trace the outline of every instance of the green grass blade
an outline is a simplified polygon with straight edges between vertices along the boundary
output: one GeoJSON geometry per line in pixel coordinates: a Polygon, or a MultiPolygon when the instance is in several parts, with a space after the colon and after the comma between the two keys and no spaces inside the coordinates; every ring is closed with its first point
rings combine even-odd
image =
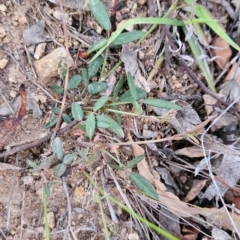
{"type": "Polygon", "coordinates": [[[128,72],[127,75],[128,87],[129,85],[130,92],[134,100],[137,100],[137,92],[135,83],[133,78],[130,72],[128,72]]]}
{"type": "Polygon", "coordinates": [[[178,240],[180,239],[176,237],[170,233],[163,229],[155,225],[146,219],[142,217],[127,207],[123,204],[118,201],[114,198],[108,195],[105,195],[103,190],[99,187],[85,171],[83,171],[83,173],[91,183],[100,193],[108,198],[114,203],[130,214],[141,222],[148,226],[148,227],[152,229],[157,233],[170,240],[178,240]]]}
{"type": "MultiPolygon", "coordinates": [[[[224,29],[211,14],[206,8],[201,5],[197,4],[195,4],[195,9],[194,7],[195,13],[195,15],[200,19],[194,19],[193,22],[197,22],[199,21],[206,24],[207,25],[220,37],[224,40],[230,45],[237,50],[240,51],[240,47],[230,38],[224,29]]],[[[185,0],[185,3],[188,3],[186,4],[190,5],[194,2],[190,0],[185,0]]],[[[187,23],[187,22],[188,21],[184,22],[187,23]]]]}
{"type": "MultiPolygon", "coordinates": [[[[210,70],[208,64],[205,59],[198,60],[202,54],[200,49],[193,36],[188,39],[188,41],[189,45],[194,56],[196,61],[198,61],[197,63],[203,74],[206,80],[208,85],[212,92],[216,93],[216,89],[214,85],[214,81],[213,77],[210,72],[210,70]]],[[[184,25],[183,30],[186,36],[188,32],[186,26],[185,27],[184,25]]]]}
{"type": "Polygon", "coordinates": [[[183,22],[175,19],[161,18],[134,18],[136,19],[131,19],[127,21],[118,28],[107,41],[106,45],[99,50],[98,51],[91,60],[90,62],[91,62],[95,59],[100,55],[101,55],[104,50],[115,40],[124,29],[130,25],[139,24],[162,24],[178,26],[183,26],[183,22]]]}

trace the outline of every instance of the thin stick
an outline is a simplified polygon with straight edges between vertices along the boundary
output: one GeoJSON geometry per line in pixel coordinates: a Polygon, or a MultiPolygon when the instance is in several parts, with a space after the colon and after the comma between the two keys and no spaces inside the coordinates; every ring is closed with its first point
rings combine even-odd
{"type": "Polygon", "coordinates": [[[65,240],[67,236],[69,233],[71,225],[71,221],[72,217],[71,212],[71,203],[69,194],[67,185],[66,181],[67,173],[65,172],[63,176],[61,178],[63,186],[64,191],[67,201],[68,218],[68,222],[65,234],[64,233],[64,237],[63,239],[65,240]]]}
{"type": "MultiPolygon", "coordinates": [[[[40,139],[38,139],[32,142],[24,144],[14,147],[9,150],[6,150],[2,152],[0,152],[0,158],[2,158],[13,154],[18,152],[32,148],[40,145],[44,142],[50,140],[53,134],[53,132],[50,132],[48,135],[40,139]]],[[[75,120],[69,124],[65,127],[61,129],[57,132],[57,136],[61,135],[67,131],[72,127],[78,123],[79,122],[75,120]]]]}
{"type": "Polygon", "coordinates": [[[53,133],[52,138],[54,138],[55,137],[58,130],[59,130],[62,118],[63,113],[65,106],[66,101],[68,84],[69,74],[69,66],[70,66],[69,62],[69,58],[70,52],[69,54],[68,37],[68,33],[65,19],[63,7],[62,0],[58,0],[60,8],[61,15],[62,17],[62,21],[64,36],[66,52],[66,61],[67,59],[66,73],[64,85],[64,91],[63,98],[60,111],[58,118],[58,120],[53,133]]]}
{"type": "MultiPolygon", "coordinates": [[[[106,198],[107,203],[109,210],[112,221],[117,224],[119,222],[117,217],[115,213],[110,200],[108,199],[110,198],[106,198]]],[[[101,169],[100,173],[101,177],[102,185],[104,191],[107,196],[108,192],[105,179],[103,174],[103,170],[101,169]]]]}
{"type": "MultiPolygon", "coordinates": [[[[11,213],[12,203],[12,199],[14,187],[16,187],[16,178],[17,180],[16,170],[14,170],[12,181],[12,183],[10,189],[9,198],[8,200],[7,211],[8,209],[7,214],[6,229],[9,230],[10,219],[11,213]]],[[[16,164],[18,167],[18,155],[16,155],[16,164]]]]}
{"type": "MultiPolygon", "coordinates": [[[[219,96],[215,94],[204,85],[201,80],[199,80],[195,73],[192,71],[181,57],[180,54],[176,51],[175,53],[180,63],[184,68],[190,77],[194,82],[198,84],[198,86],[202,88],[203,91],[211,96],[217,100],[222,104],[227,107],[230,105],[227,103],[219,97],[219,96]]],[[[169,42],[173,50],[177,50],[177,47],[171,34],[168,29],[164,26],[161,26],[161,28],[168,38],[169,40],[169,42]]],[[[236,113],[235,113],[238,118],[240,119],[239,115],[236,113]]]]}

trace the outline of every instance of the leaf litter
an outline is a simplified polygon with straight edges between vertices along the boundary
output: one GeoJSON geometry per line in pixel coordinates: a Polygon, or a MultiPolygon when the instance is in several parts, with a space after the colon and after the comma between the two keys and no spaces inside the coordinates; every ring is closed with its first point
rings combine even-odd
{"type": "MultiPolygon", "coordinates": [[[[229,232],[223,239],[231,239],[240,228],[237,210],[229,213],[226,203],[234,204],[239,208],[238,186],[239,144],[238,103],[228,113],[225,109],[226,105],[238,100],[239,96],[238,63],[228,64],[235,54],[229,46],[239,48],[229,36],[210,15],[205,8],[219,7],[225,18],[230,12],[232,17],[231,7],[223,4],[221,8],[217,3],[206,3],[206,7],[190,1],[184,1],[187,6],[183,15],[174,14],[181,21],[188,17],[193,24],[185,36],[185,40],[194,40],[197,44],[192,46],[190,42],[191,51],[176,27],[168,27],[169,32],[177,41],[179,49],[173,49],[170,36],[165,36],[165,48],[160,44],[157,49],[154,42],[158,37],[154,31],[139,44],[135,42],[145,35],[146,28],[141,19],[140,24],[133,25],[109,43],[104,29],[109,30],[114,23],[110,22],[104,8],[109,9],[110,1],[88,0],[91,2],[60,1],[65,8],[69,38],[69,55],[62,46],[65,37],[59,25],[63,18],[56,16],[63,13],[57,1],[51,0],[33,4],[36,9],[42,9],[32,23],[21,32],[29,56],[27,60],[31,70],[35,68],[39,84],[51,98],[46,101],[33,101],[28,90],[23,93],[21,84],[20,95],[11,102],[12,110],[6,102],[1,103],[0,115],[5,118],[1,127],[1,147],[9,148],[8,141],[18,136],[16,132],[23,126],[33,112],[33,116],[53,127],[60,114],[60,104],[64,90],[68,91],[62,119],[62,129],[73,120],[80,124],[63,136],[63,146],[54,154],[62,154],[63,147],[69,153],[65,156],[75,156],[74,151],[78,152],[77,157],[58,165],[54,174],[60,177],[68,171],[67,177],[72,193],[71,204],[82,206],[90,211],[89,217],[96,207],[91,199],[95,199],[95,189],[88,191],[92,186],[78,176],[82,169],[87,169],[98,182],[98,171],[115,162],[115,166],[122,167],[119,182],[126,198],[130,193],[139,195],[138,202],[145,198],[147,202],[153,202],[159,206],[156,213],[162,213],[160,221],[163,227],[181,239],[196,239],[204,234],[216,238],[229,232]],[[214,78],[221,75],[223,71],[227,71],[217,86],[218,95],[206,92],[189,78],[202,80],[208,73],[214,78]],[[61,57],[69,57],[72,74],[66,89],[64,85],[64,76],[59,75],[59,62],[61,57]],[[206,18],[205,27],[217,31],[221,37],[214,36],[213,32],[203,32],[202,26],[189,15],[191,7],[200,20],[206,18]],[[35,47],[43,42],[47,44],[42,56],[39,60],[34,59],[35,47]],[[205,72],[199,63],[209,61],[209,55],[215,63],[205,72]],[[130,116],[134,116],[134,141],[126,127],[132,120],[130,116]],[[234,193],[230,201],[219,203],[230,189],[234,193]],[[127,79],[121,85],[117,91],[113,88],[124,74],[127,79]],[[164,67],[161,61],[157,62],[159,53],[170,50],[161,55],[169,67],[164,67]],[[105,53],[92,61],[95,51],[107,49],[105,53]],[[220,160],[220,165],[210,172],[209,165],[220,160]],[[89,12],[75,13],[88,5],[87,10],[91,10],[95,20],[89,12]],[[120,59],[124,63],[119,65],[109,75],[108,73],[120,59]],[[191,61],[190,65],[181,65],[179,58],[191,61]],[[87,26],[86,31],[81,29],[78,18],[87,26]],[[170,165],[182,169],[173,174],[170,165]],[[185,76],[190,68],[196,75],[185,76]],[[202,226],[207,226],[211,231],[202,232],[202,226]],[[59,111],[53,112],[54,103],[59,107],[59,111]],[[106,147],[110,146],[110,153],[104,154],[106,147]],[[95,46],[89,51],[88,46],[95,42],[95,46]],[[7,117],[13,113],[12,108],[16,113],[16,117],[7,117]],[[179,163],[180,155],[186,164],[179,163]],[[78,194],[79,189],[84,189],[83,194],[78,194]],[[198,48],[199,55],[192,54],[198,48]],[[141,144],[145,144],[149,148],[144,149],[141,144]],[[146,81],[151,73],[151,81],[146,81]],[[99,15],[99,8],[104,14],[99,15]],[[206,34],[210,39],[203,39],[206,34]],[[185,223],[182,228],[180,221],[185,223]],[[97,39],[102,43],[97,45],[97,39]],[[88,66],[85,61],[91,61],[88,66]],[[207,198],[209,204],[204,204],[207,198]]],[[[133,17],[135,13],[146,13],[152,1],[126,1],[126,4],[119,3],[116,9],[118,23],[133,17]]],[[[20,151],[21,164],[31,158],[37,168],[43,166],[45,161],[53,158],[51,144],[47,143],[43,147],[29,151],[20,151]]],[[[47,170],[41,173],[35,173],[39,180],[33,183],[32,189],[40,189],[51,178],[47,170]]],[[[67,205],[61,202],[57,211],[53,210],[57,199],[49,200],[49,206],[56,218],[61,218],[59,209],[65,209],[67,205]]],[[[155,9],[169,17],[173,16],[166,5],[159,3],[155,9]]],[[[108,192],[122,202],[118,191],[108,183],[108,192]]],[[[64,199],[64,193],[51,186],[52,191],[58,193],[59,199],[64,199]]],[[[150,233],[145,235],[135,225],[138,236],[150,238],[150,233]]],[[[80,234],[76,229],[75,234],[82,238],[91,239],[87,233],[80,234]]],[[[7,165],[2,165],[2,171],[22,169],[17,167],[12,169],[7,165]]],[[[20,61],[14,48],[10,59],[20,61]]],[[[121,221],[124,217],[120,209],[111,210],[108,204],[109,211],[117,211],[121,221]]],[[[157,214],[145,214],[146,209],[141,212],[150,219],[156,218],[157,214]]],[[[216,13],[223,26],[228,29],[228,24],[216,13]]],[[[68,219],[79,219],[72,211],[68,219]]],[[[95,225],[86,217],[84,223],[95,225]]],[[[129,232],[128,226],[123,226],[123,232],[129,232]]],[[[152,232],[153,239],[159,239],[156,233],[152,232]]],[[[118,239],[128,239],[126,233],[118,239]]],[[[4,79],[4,85],[9,86],[8,79],[4,79]]],[[[35,96],[39,94],[39,89],[34,89],[35,96]]],[[[0,220],[0,228],[6,229],[0,220]]],[[[38,136],[37,132],[33,130],[29,131],[38,136]]],[[[99,221],[102,225],[104,220],[99,217],[99,221]]],[[[8,38],[4,40],[4,44],[8,44],[8,38]]],[[[29,91],[33,89],[27,84],[29,91]]],[[[78,224],[83,224],[81,219],[78,224]]]]}

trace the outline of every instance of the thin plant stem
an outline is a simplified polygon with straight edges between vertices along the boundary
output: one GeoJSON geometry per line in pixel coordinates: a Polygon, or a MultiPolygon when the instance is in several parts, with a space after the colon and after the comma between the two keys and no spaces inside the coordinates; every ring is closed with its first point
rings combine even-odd
{"type": "Polygon", "coordinates": [[[105,79],[109,77],[121,64],[123,62],[120,60],[110,71],[106,74],[105,79]]]}
{"type": "Polygon", "coordinates": [[[104,72],[107,61],[107,59],[109,51],[109,47],[107,47],[105,52],[104,59],[102,66],[100,77],[100,81],[99,79],[100,82],[105,80],[106,79],[106,75],[104,78],[104,72]]]}
{"type": "Polygon", "coordinates": [[[46,190],[46,186],[44,186],[43,191],[43,200],[44,214],[44,218],[45,230],[45,234],[46,240],[50,240],[50,233],[48,220],[47,213],[48,215],[47,210],[47,197],[46,190]]]}
{"type": "Polygon", "coordinates": [[[109,232],[108,232],[106,220],[105,215],[103,209],[102,202],[99,196],[99,194],[97,191],[96,196],[99,207],[102,221],[103,225],[103,229],[105,237],[106,240],[110,240],[109,236],[109,232]]]}
{"type": "Polygon", "coordinates": [[[96,189],[104,196],[108,198],[114,203],[130,214],[134,217],[138,219],[138,220],[146,225],[155,231],[159,234],[163,236],[168,239],[173,240],[178,240],[180,239],[176,237],[170,233],[163,229],[162,229],[136,213],[118,201],[114,198],[108,195],[105,195],[103,190],[96,184],[90,176],[90,175],[83,171],[83,173],[85,176],[96,189]]]}

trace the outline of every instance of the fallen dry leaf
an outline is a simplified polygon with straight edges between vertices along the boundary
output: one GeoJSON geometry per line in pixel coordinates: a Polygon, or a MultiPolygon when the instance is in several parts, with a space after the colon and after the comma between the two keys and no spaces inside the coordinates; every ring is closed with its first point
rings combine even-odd
{"type": "Polygon", "coordinates": [[[213,239],[222,240],[233,240],[233,239],[227,232],[222,230],[218,228],[213,228],[212,231],[212,235],[213,239]]]}
{"type": "Polygon", "coordinates": [[[202,189],[206,186],[207,180],[195,180],[194,179],[193,184],[190,190],[187,194],[184,200],[186,202],[188,202],[192,200],[197,196],[198,196],[198,195],[202,189]]]}
{"type": "Polygon", "coordinates": [[[212,114],[213,114],[214,108],[215,104],[216,106],[217,101],[218,100],[212,97],[212,96],[208,94],[204,94],[203,97],[203,98],[205,105],[205,109],[208,117],[209,116],[212,114]]]}
{"type": "MultiPolygon", "coordinates": [[[[168,190],[163,183],[158,180],[154,179],[154,178],[150,171],[145,158],[138,165],[138,169],[140,174],[146,178],[154,185],[157,191],[159,198],[157,203],[164,205],[172,212],[182,217],[189,217],[200,214],[206,218],[206,221],[216,226],[220,226],[227,229],[237,231],[235,230],[240,229],[240,215],[233,213],[231,213],[231,217],[235,224],[237,229],[233,228],[232,224],[226,212],[225,208],[218,209],[216,208],[203,208],[191,206],[191,207],[185,202],[181,201],[177,196],[170,192],[165,191],[168,190]]],[[[130,134],[130,128],[128,125],[128,137],[129,141],[133,142],[132,146],[135,157],[136,156],[144,154],[144,150],[138,144],[134,143],[130,134]]]]}
{"type": "Polygon", "coordinates": [[[232,66],[228,72],[225,78],[224,77],[224,82],[225,82],[229,81],[233,79],[236,73],[236,80],[238,83],[239,85],[240,83],[240,67],[238,67],[238,65],[235,61],[232,65],[232,66]],[[236,71],[236,67],[237,69],[237,74],[236,71]]]}
{"type": "Polygon", "coordinates": [[[27,93],[24,85],[22,83],[19,88],[19,92],[21,97],[21,105],[17,115],[17,117],[7,118],[5,120],[1,126],[0,127],[0,151],[14,135],[16,131],[18,125],[23,117],[26,113],[27,109],[27,93]]]}
{"type": "Polygon", "coordinates": [[[218,37],[216,37],[213,41],[212,45],[213,45],[214,48],[211,51],[212,58],[213,57],[217,57],[215,60],[215,61],[221,69],[224,69],[229,61],[229,60],[232,55],[232,51],[228,43],[225,42],[222,38],[218,37]]]}
{"type": "Polygon", "coordinates": [[[233,201],[232,199],[232,204],[234,204],[237,209],[240,209],[240,196],[236,196],[238,197],[234,197],[233,201]]]}
{"type": "Polygon", "coordinates": [[[218,188],[218,192],[214,183],[211,183],[204,193],[203,198],[206,198],[210,200],[216,196],[216,198],[219,194],[220,193],[222,197],[226,192],[228,189],[227,185],[234,187],[238,181],[240,177],[239,178],[240,161],[240,157],[238,156],[233,155],[225,154],[223,158],[222,162],[219,168],[218,177],[223,180],[226,184],[221,183],[220,181],[216,181],[217,186],[218,188]]]}
{"type": "Polygon", "coordinates": [[[181,156],[186,156],[192,158],[204,157],[206,153],[206,155],[208,155],[210,151],[205,151],[205,154],[203,151],[202,147],[196,146],[190,146],[192,147],[187,147],[179,149],[175,151],[175,154],[181,156]]]}
{"type": "Polygon", "coordinates": [[[130,43],[122,46],[121,59],[123,61],[125,70],[126,73],[130,72],[133,77],[135,81],[136,86],[143,89],[147,92],[150,92],[150,89],[149,84],[145,78],[146,77],[142,76],[141,72],[138,65],[137,56],[137,49],[138,49],[137,45],[133,44],[134,43],[130,43]]]}
{"type": "Polygon", "coordinates": [[[184,240],[196,240],[198,236],[199,231],[196,229],[199,229],[199,226],[196,224],[192,222],[191,221],[191,225],[183,225],[182,231],[183,239],[184,240]],[[195,228],[193,227],[194,225],[195,227],[195,228]]]}

